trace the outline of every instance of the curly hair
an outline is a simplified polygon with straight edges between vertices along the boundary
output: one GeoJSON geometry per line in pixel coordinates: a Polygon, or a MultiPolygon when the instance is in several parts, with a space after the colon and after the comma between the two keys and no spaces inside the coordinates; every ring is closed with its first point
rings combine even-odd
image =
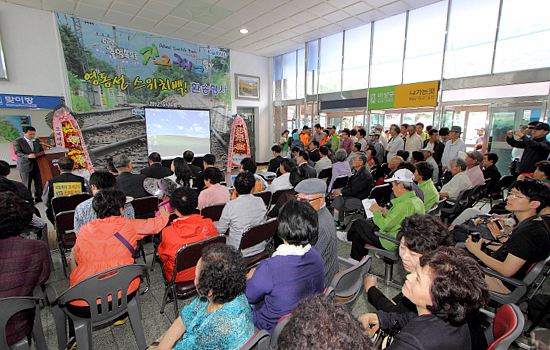
{"type": "Polygon", "coordinates": [[[316,244],[318,237],[318,216],[316,210],[307,202],[298,201],[295,197],[287,202],[280,208],[278,218],[278,227],[277,234],[291,245],[299,245],[304,246],[308,244],[316,244]]]}
{"type": "Polygon", "coordinates": [[[246,285],[246,265],[241,252],[232,247],[222,243],[217,243],[205,247],[202,252],[200,273],[198,277],[198,283],[196,287],[199,294],[203,296],[207,296],[211,290],[212,294],[213,302],[220,304],[226,303],[231,301],[244,292],[246,285]]]}
{"type": "Polygon", "coordinates": [[[120,209],[124,207],[126,199],[126,197],[123,192],[113,189],[107,189],[97,192],[94,196],[92,202],[92,207],[95,212],[100,219],[106,218],[112,216],[121,216],[120,209]]]}
{"type": "Polygon", "coordinates": [[[334,298],[330,298],[323,295],[316,295],[303,300],[293,311],[289,321],[280,334],[277,343],[277,349],[294,350],[311,349],[309,350],[340,349],[338,350],[372,349],[372,343],[369,338],[363,335],[363,329],[359,321],[354,318],[350,311],[344,304],[337,302],[334,298]]]}
{"type": "Polygon", "coordinates": [[[440,247],[436,250],[427,252],[420,258],[420,266],[429,266],[432,283],[430,292],[433,305],[428,305],[427,309],[434,315],[454,326],[462,325],[469,314],[475,313],[490,301],[490,292],[484,278],[485,275],[481,266],[462,249],[453,247],[440,247]]]}
{"type": "Polygon", "coordinates": [[[250,194],[255,185],[255,178],[253,174],[249,172],[241,172],[243,173],[239,173],[235,179],[234,184],[235,189],[239,195],[250,194]]]}
{"type": "Polygon", "coordinates": [[[439,219],[431,215],[415,213],[405,218],[401,223],[401,227],[396,239],[401,240],[404,236],[406,247],[415,253],[422,254],[436,249],[440,246],[449,246],[453,243],[451,234],[449,232],[446,225],[442,223],[439,219]]]}
{"type": "Polygon", "coordinates": [[[33,214],[33,208],[31,204],[20,198],[13,192],[9,191],[0,192],[0,239],[7,239],[7,238],[19,235],[24,228],[31,222],[33,214]]]}
{"type": "Polygon", "coordinates": [[[198,197],[196,191],[188,187],[181,187],[175,189],[172,193],[170,197],[170,204],[171,208],[178,211],[181,215],[185,216],[189,215],[194,214],[198,204],[198,197]]]}

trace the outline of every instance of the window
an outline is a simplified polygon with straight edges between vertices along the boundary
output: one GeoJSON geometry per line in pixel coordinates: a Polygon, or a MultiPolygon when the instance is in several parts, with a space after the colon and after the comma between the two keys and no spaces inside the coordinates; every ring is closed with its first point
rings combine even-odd
{"type": "Polygon", "coordinates": [[[446,28],[448,3],[446,0],[414,10],[409,12],[404,68],[403,83],[411,83],[427,81],[440,80],[441,76],[444,44],[445,44],[445,32],[446,28]]]}
{"type": "Polygon", "coordinates": [[[346,91],[351,90],[364,89],[368,88],[368,81],[370,58],[371,30],[371,24],[361,26],[344,32],[345,37],[344,44],[343,80],[343,85],[342,90],[346,91]]]}
{"type": "Polygon", "coordinates": [[[304,98],[305,96],[305,49],[301,49],[297,51],[297,98],[304,98]]]}
{"type": "Polygon", "coordinates": [[[279,100],[279,102],[282,98],[281,84],[282,74],[282,56],[276,56],[273,60],[273,99],[275,100],[279,100]]]}
{"type": "Polygon", "coordinates": [[[485,74],[491,73],[492,58],[499,10],[499,0],[453,0],[451,3],[448,33],[444,67],[444,78],[453,78],[485,74]]]}
{"type": "Polygon", "coordinates": [[[325,93],[341,91],[341,79],[342,57],[343,32],[342,32],[320,39],[319,72],[319,93],[325,93]]]}
{"type": "Polygon", "coordinates": [[[308,52],[308,56],[307,79],[306,84],[307,94],[310,95],[317,94],[318,66],[318,54],[319,44],[317,40],[307,43],[308,52]]]}
{"type": "Polygon", "coordinates": [[[296,51],[293,51],[282,56],[282,80],[283,100],[296,99],[296,51]]]}
{"type": "Polygon", "coordinates": [[[402,83],[402,71],[406,18],[406,13],[404,13],[374,22],[374,28],[371,78],[370,87],[377,87],[394,85],[398,85],[402,83]]]}
{"type": "Polygon", "coordinates": [[[496,73],[546,67],[550,67],[550,23],[548,16],[550,9],[550,1],[546,0],[504,0],[502,6],[498,37],[495,54],[494,72],[496,73]]]}

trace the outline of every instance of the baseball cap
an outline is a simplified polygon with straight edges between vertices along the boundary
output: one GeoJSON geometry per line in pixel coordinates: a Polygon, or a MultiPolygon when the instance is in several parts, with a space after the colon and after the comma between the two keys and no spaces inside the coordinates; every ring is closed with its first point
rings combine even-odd
{"type": "Polygon", "coordinates": [[[383,126],[380,124],[376,124],[371,128],[378,129],[383,129],[383,126]]]}
{"type": "Polygon", "coordinates": [[[320,179],[314,178],[310,178],[312,179],[307,179],[303,180],[296,186],[295,191],[299,193],[308,194],[326,193],[327,186],[326,182],[320,179]]]}
{"type": "Polygon", "coordinates": [[[370,133],[369,136],[380,136],[380,132],[376,131],[374,131],[370,133]]]}
{"type": "Polygon", "coordinates": [[[433,149],[427,148],[423,148],[419,150],[422,151],[427,151],[433,153],[433,149]]]}
{"type": "Polygon", "coordinates": [[[550,131],[550,125],[546,123],[542,122],[539,122],[538,124],[533,127],[533,129],[538,130],[543,130],[550,131]]]}
{"type": "Polygon", "coordinates": [[[461,127],[459,126],[452,126],[450,130],[452,132],[456,132],[461,133],[462,131],[461,132],[461,127]]]}
{"type": "Polygon", "coordinates": [[[482,162],[483,160],[483,156],[480,152],[476,151],[471,151],[466,153],[468,157],[469,157],[478,161],[478,162],[482,162]]]}
{"type": "Polygon", "coordinates": [[[406,169],[400,169],[395,172],[391,178],[384,180],[384,182],[392,182],[396,181],[405,182],[411,183],[414,182],[414,175],[410,170],[406,169]]]}

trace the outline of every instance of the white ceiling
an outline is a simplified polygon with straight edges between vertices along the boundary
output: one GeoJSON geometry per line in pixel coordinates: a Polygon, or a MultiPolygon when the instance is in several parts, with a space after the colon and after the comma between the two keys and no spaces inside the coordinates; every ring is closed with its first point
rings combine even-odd
{"type": "Polygon", "coordinates": [[[281,54],[304,47],[305,42],[358,26],[382,18],[431,3],[438,0],[259,0],[0,0],[6,2],[49,11],[53,11],[163,35],[270,57],[281,54]],[[247,28],[250,32],[245,35],[239,33],[240,28],[247,28]]]}

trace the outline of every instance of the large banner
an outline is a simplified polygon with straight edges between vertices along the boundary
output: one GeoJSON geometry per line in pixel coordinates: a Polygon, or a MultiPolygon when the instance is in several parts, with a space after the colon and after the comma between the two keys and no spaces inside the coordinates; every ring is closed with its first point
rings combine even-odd
{"type": "MultiPolygon", "coordinates": [[[[71,93],[71,104],[94,164],[99,163],[102,167],[108,157],[123,152],[129,153],[136,171],[147,165],[147,143],[143,118],[143,107],[148,106],[160,107],[209,109],[211,117],[211,152],[217,156],[219,166],[223,167],[227,159],[227,146],[231,122],[231,106],[229,49],[194,43],[76,17],[56,12],[57,20],[64,53],[71,93]]],[[[184,150],[176,150],[181,154],[184,150]]]]}
{"type": "Polygon", "coordinates": [[[436,106],[439,86],[439,81],[433,81],[429,82],[408,84],[369,89],[368,109],[381,109],[398,108],[417,107],[436,106]]]}

